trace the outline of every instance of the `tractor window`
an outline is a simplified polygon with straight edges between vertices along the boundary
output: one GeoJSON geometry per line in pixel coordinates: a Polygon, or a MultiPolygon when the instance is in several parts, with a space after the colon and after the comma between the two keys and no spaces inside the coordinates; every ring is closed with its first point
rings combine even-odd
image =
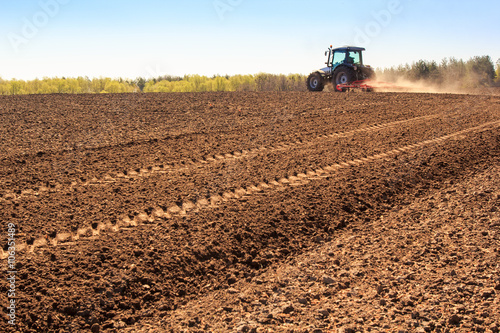
{"type": "Polygon", "coordinates": [[[361,59],[360,52],[358,51],[350,51],[348,56],[346,59],[347,63],[359,65],[361,64],[361,59]]]}
{"type": "Polygon", "coordinates": [[[333,66],[344,62],[346,56],[346,52],[344,51],[335,51],[332,63],[333,63],[333,66]]]}

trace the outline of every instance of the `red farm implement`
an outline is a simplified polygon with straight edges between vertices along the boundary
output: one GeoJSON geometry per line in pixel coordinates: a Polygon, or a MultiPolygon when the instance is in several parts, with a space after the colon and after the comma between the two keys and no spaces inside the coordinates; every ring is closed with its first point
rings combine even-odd
{"type": "Polygon", "coordinates": [[[341,83],[336,85],[335,89],[340,92],[344,92],[346,91],[360,89],[358,90],[369,92],[373,91],[376,89],[382,89],[380,90],[389,89],[395,89],[399,88],[395,85],[390,83],[380,81],[376,81],[369,79],[363,80],[358,80],[351,83],[347,83],[343,84],[341,83]]]}

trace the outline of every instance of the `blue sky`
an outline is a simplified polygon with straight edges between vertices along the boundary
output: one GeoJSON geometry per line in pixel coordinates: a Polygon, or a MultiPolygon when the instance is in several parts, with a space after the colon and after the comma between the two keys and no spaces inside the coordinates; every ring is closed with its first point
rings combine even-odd
{"type": "Polygon", "coordinates": [[[143,76],[198,74],[204,75],[225,74],[286,73],[307,73],[324,66],[324,52],[331,43],[335,46],[353,45],[366,47],[365,62],[375,67],[388,67],[424,59],[440,61],[443,57],[469,58],[476,55],[490,55],[495,63],[500,56],[500,0],[461,1],[399,0],[312,0],[308,1],[288,0],[210,0],[174,1],[146,0],[140,1],[116,0],[0,0],[0,77],[24,79],[61,76],[117,77],[132,78],[143,76]]]}

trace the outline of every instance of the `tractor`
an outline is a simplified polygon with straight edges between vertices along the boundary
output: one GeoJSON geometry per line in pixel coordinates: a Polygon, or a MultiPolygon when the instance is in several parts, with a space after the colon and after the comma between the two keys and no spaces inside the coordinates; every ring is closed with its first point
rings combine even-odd
{"type": "Polygon", "coordinates": [[[350,88],[361,88],[369,92],[373,89],[364,81],[374,77],[374,70],[369,66],[363,64],[362,52],[366,49],[359,47],[347,46],[333,49],[331,45],[327,52],[325,52],[325,56],[328,56],[327,67],[321,69],[311,73],[307,79],[307,87],[309,91],[322,91],[327,83],[330,82],[334,85],[334,90],[340,92],[345,91],[350,88]]]}

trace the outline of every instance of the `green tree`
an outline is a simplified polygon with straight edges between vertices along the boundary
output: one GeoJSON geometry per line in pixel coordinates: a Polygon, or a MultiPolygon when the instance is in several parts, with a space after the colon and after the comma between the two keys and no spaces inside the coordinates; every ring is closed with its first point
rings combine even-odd
{"type": "Polygon", "coordinates": [[[10,83],[10,94],[13,95],[21,94],[22,88],[23,88],[22,81],[20,81],[13,79],[10,83]]]}
{"type": "Polygon", "coordinates": [[[104,78],[100,77],[101,78],[93,78],[90,85],[91,87],[91,91],[94,93],[100,93],[105,90],[106,84],[112,80],[108,78],[104,78]]]}
{"type": "Polygon", "coordinates": [[[123,92],[122,88],[120,83],[115,81],[108,81],[105,86],[104,92],[105,91],[109,93],[118,93],[123,92]]]}
{"type": "Polygon", "coordinates": [[[3,95],[9,95],[11,90],[11,86],[9,82],[4,80],[0,78],[0,94],[3,95]]]}
{"type": "Polygon", "coordinates": [[[79,77],[75,80],[77,80],[78,86],[80,90],[79,93],[91,93],[91,80],[87,77],[79,77]]]}
{"type": "Polygon", "coordinates": [[[500,83],[500,59],[498,59],[496,65],[496,77],[495,81],[496,83],[500,83]]]}
{"type": "Polygon", "coordinates": [[[146,85],[147,80],[142,77],[140,77],[136,79],[135,83],[137,87],[138,87],[141,92],[143,92],[146,85]]]}
{"type": "Polygon", "coordinates": [[[441,65],[441,73],[443,82],[448,83],[452,83],[463,82],[467,74],[466,64],[462,59],[458,60],[452,56],[448,61],[447,59],[445,66],[441,65]]]}
{"type": "Polygon", "coordinates": [[[56,78],[57,86],[57,92],[60,93],[68,93],[69,91],[69,87],[67,82],[66,79],[62,78],[63,79],[56,78]]]}
{"type": "Polygon", "coordinates": [[[429,76],[431,72],[431,70],[428,63],[424,60],[419,60],[419,61],[413,64],[412,69],[410,75],[411,78],[415,80],[427,79],[429,76]]]}
{"type": "Polygon", "coordinates": [[[68,93],[75,94],[81,93],[81,88],[79,84],[79,81],[76,79],[68,78],[70,79],[66,79],[67,91],[68,93]]]}
{"type": "Polygon", "coordinates": [[[214,87],[213,85],[214,91],[226,91],[226,89],[228,86],[228,80],[224,77],[219,76],[215,78],[214,87]]]}
{"type": "Polygon", "coordinates": [[[467,66],[469,73],[469,79],[474,83],[481,85],[491,85],[496,75],[494,65],[490,57],[488,56],[477,56],[472,58],[467,62],[467,66]]]}

